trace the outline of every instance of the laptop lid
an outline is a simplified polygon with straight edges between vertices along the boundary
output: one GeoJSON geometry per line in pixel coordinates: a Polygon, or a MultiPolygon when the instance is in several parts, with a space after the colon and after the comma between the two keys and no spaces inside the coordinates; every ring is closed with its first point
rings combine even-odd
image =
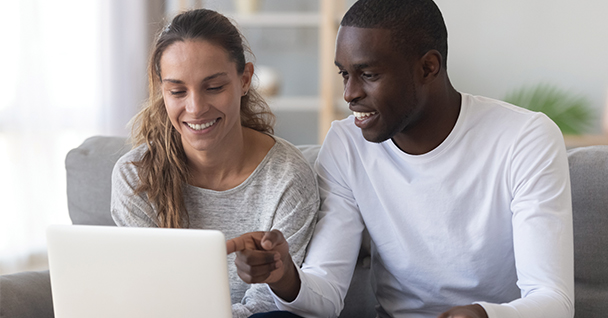
{"type": "Polygon", "coordinates": [[[231,305],[227,266],[225,238],[220,231],[210,230],[140,228],[76,225],[50,225],[47,230],[47,245],[55,318],[110,317],[116,318],[129,317],[231,317],[231,305]]]}

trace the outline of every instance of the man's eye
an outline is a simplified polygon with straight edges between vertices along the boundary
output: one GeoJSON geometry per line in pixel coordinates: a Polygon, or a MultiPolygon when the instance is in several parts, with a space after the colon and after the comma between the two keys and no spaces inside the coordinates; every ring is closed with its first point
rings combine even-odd
{"type": "Polygon", "coordinates": [[[362,73],[362,77],[366,78],[367,79],[373,79],[377,77],[377,74],[369,73],[362,73]]]}
{"type": "Polygon", "coordinates": [[[341,70],[338,74],[342,76],[344,78],[346,78],[348,76],[348,72],[341,70]]]}

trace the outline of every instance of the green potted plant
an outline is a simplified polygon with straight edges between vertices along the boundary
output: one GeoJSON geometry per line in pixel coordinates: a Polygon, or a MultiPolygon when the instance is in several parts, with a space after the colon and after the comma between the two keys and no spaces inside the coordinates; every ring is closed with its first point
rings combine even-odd
{"type": "Polygon", "coordinates": [[[554,85],[544,83],[533,86],[525,86],[508,93],[504,99],[507,102],[534,111],[543,112],[556,123],[564,135],[578,135],[586,133],[589,129],[591,125],[595,115],[588,99],[581,95],[575,94],[561,89],[554,85]]]}

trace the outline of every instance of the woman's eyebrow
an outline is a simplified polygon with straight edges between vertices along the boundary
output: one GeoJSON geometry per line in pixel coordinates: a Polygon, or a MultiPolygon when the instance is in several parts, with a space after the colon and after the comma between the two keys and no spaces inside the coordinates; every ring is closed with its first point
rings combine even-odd
{"type": "Polygon", "coordinates": [[[211,80],[216,78],[218,77],[227,76],[229,75],[225,72],[218,72],[218,73],[208,76],[203,79],[203,82],[211,80]]]}
{"type": "MultiPolygon", "coordinates": [[[[203,81],[204,82],[220,77],[229,75],[225,72],[220,72],[213,74],[204,78],[203,81]]],[[[165,78],[160,81],[162,82],[168,82],[176,84],[184,84],[184,82],[183,81],[178,79],[165,78]]]]}

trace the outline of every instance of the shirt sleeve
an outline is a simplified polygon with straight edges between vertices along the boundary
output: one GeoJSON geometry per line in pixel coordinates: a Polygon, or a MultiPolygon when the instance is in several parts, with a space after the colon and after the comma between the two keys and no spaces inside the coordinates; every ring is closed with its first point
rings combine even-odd
{"type": "Polygon", "coordinates": [[[521,132],[517,142],[512,149],[509,180],[513,198],[511,206],[512,213],[513,241],[518,280],[517,284],[521,291],[521,298],[505,304],[495,304],[480,302],[488,314],[489,318],[518,317],[526,318],[549,317],[574,317],[573,243],[571,194],[567,156],[561,133],[555,124],[543,115],[539,114],[521,132]]]}
{"type": "Polygon", "coordinates": [[[345,157],[345,149],[333,128],[328,134],[319,154],[315,167],[318,176],[319,190],[321,197],[321,207],[319,213],[319,218],[302,268],[298,270],[301,282],[300,290],[295,300],[289,303],[275,295],[275,301],[279,309],[286,310],[305,317],[337,317],[343,308],[343,301],[349,286],[355,266],[357,257],[361,244],[361,237],[364,226],[351,190],[345,185],[340,168],[348,164],[339,161],[345,157]]]}
{"type": "Polygon", "coordinates": [[[135,190],[138,184],[139,180],[136,167],[131,162],[133,152],[129,152],[124,156],[120,158],[113,168],[112,177],[111,202],[111,214],[114,221],[118,226],[140,227],[158,227],[155,218],[156,212],[145,194],[135,194],[135,190]]]}
{"type": "MultiPolygon", "coordinates": [[[[319,206],[319,194],[314,172],[306,162],[302,161],[297,165],[294,174],[290,176],[283,195],[277,207],[272,225],[272,229],[280,230],[287,240],[292,258],[296,266],[300,266],[304,258],[310,240],[314,230],[319,206]]],[[[265,284],[253,284],[246,292],[241,304],[233,304],[233,317],[247,317],[255,313],[272,311],[277,309],[270,290],[265,284]]]]}

